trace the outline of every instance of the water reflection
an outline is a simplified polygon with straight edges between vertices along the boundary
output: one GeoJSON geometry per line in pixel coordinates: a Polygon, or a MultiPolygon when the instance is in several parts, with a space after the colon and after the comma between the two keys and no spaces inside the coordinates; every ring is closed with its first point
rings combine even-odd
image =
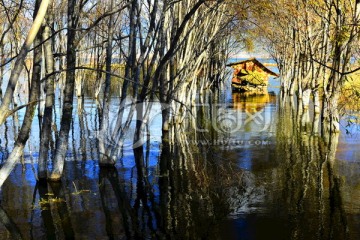
{"type": "Polygon", "coordinates": [[[263,161],[255,156],[251,159],[253,166],[258,166],[254,172],[257,184],[264,187],[265,198],[260,201],[251,203],[254,207],[241,214],[238,219],[230,222],[224,232],[233,233],[226,237],[237,240],[236,236],[242,235],[242,239],[344,239],[356,239],[360,236],[358,230],[359,222],[359,210],[347,211],[349,202],[346,203],[347,195],[354,190],[339,172],[336,154],[339,136],[334,134],[321,139],[316,132],[318,116],[312,116],[304,110],[294,109],[290,105],[277,113],[276,136],[275,155],[268,160],[273,162],[271,169],[263,166],[263,161]],[[308,119],[304,125],[303,115],[307,115],[308,119]]]}
{"type": "MultiPolygon", "coordinates": [[[[274,97],[270,95],[256,96],[234,95],[233,106],[210,101],[210,95],[202,101],[211,104],[198,106],[195,110],[196,121],[190,120],[185,130],[171,129],[173,143],[159,141],[157,137],[147,135],[145,146],[134,149],[124,149],[116,167],[99,167],[97,141],[91,137],[98,125],[96,104],[89,101],[83,102],[83,108],[73,124],[71,148],[65,168],[66,175],[61,184],[49,184],[36,181],[34,171],[37,167],[28,162],[23,170],[19,165],[5,183],[1,192],[0,225],[0,239],[22,238],[29,239],[136,239],[357,239],[360,235],[360,205],[358,201],[360,194],[360,171],[357,159],[347,162],[340,159],[346,155],[346,143],[337,135],[331,135],[324,139],[318,135],[318,116],[312,116],[308,110],[294,108],[290,100],[284,108],[278,108],[274,97]],[[219,108],[229,114],[233,114],[243,121],[237,131],[219,130],[219,123],[214,121],[219,108]],[[338,145],[342,146],[337,152],[338,145]]],[[[156,132],[157,128],[153,125],[151,131],[156,132]]]]}
{"type": "Polygon", "coordinates": [[[17,226],[8,215],[1,205],[0,206],[0,221],[1,223],[5,228],[8,232],[12,240],[13,239],[23,239],[21,234],[17,226]]]}
{"type": "Polygon", "coordinates": [[[158,165],[146,168],[146,157],[149,153],[144,148],[134,150],[134,168],[100,168],[88,161],[86,172],[80,175],[82,163],[68,162],[66,167],[68,175],[66,180],[60,184],[50,185],[28,180],[34,177],[29,164],[25,165],[27,170],[23,173],[17,168],[16,175],[25,177],[17,179],[13,177],[5,183],[3,191],[3,207],[10,210],[8,215],[14,217],[16,223],[24,236],[29,236],[29,231],[33,239],[44,238],[50,239],[56,236],[64,239],[81,238],[102,238],[106,236],[110,239],[179,238],[210,238],[215,239],[220,236],[218,221],[222,219],[242,205],[247,191],[246,174],[236,167],[236,162],[218,161],[209,153],[206,161],[201,154],[186,148],[164,144],[161,149],[158,165]],[[9,199],[23,199],[23,204],[15,203],[9,199]],[[20,215],[16,214],[26,209],[32,209],[20,215]],[[25,222],[31,218],[30,225],[25,222]]]}
{"type": "Polygon", "coordinates": [[[252,94],[246,93],[234,92],[232,93],[233,107],[234,109],[246,112],[254,113],[263,110],[266,105],[270,103],[274,104],[275,102],[276,104],[276,95],[267,93],[263,94],[252,94]]]}
{"type": "MultiPolygon", "coordinates": [[[[51,200],[50,196],[52,195],[50,190],[49,192],[48,188],[51,186],[48,187],[48,183],[44,181],[40,181],[42,182],[37,182],[35,187],[34,196],[33,206],[35,206],[35,201],[37,193],[38,190],[39,197],[42,202],[41,207],[42,208],[41,212],[41,216],[43,220],[45,233],[48,239],[55,239],[56,237],[55,227],[50,207],[50,203],[49,201],[51,200]]],[[[33,214],[31,219],[33,222],[34,218],[33,220],[34,215],[33,214]]]]}
{"type": "Polygon", "coordinates": [[[349,239],[348,225],[346,219],[346,215],[342,201],[343,194],[342,190],[343,184],[335,166],[335,155],[338,143],[338,135],[334,134],[324,139],[315,134],[312,134],[312,130],[304,124],[303,117],[307,113],[303,112],[302,115],[296,115],[293,109],[288,107],[281,111],[278,119],[277,144],[277,157],[283,160],[277,171],[277,178],[273,179],[281,190],[278,192],[283,198],[273,200],[282,204],[284,213],[291,215],[284,220],[288,220],[289,237],[299,239],[310,239],[315,237],[319,239],[349,239]]]}
{"type": "Polygon", "coordinates": [[[99,189],[102,207],[104,212],[105,218],[105,225],[107,236],[111,239],[121,239],[125,237],[131,239],[134,235],[131,229],[133,224],[132,220],[134,220],[132,211],[132,207],[125,191],[124,186],[120,184],[120,180],[117,169],[114,167],[102,167],[99,172],[99,189]]]}

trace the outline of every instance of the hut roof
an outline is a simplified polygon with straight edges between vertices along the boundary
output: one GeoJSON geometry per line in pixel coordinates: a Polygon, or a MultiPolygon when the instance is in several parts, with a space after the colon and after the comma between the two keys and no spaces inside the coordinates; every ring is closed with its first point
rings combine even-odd
{"type": "Polygon", "coordinates": [[[255,64],[265,72],[269,74],[274,76],[279,77],[279,75],[275,73],[266,67],[260,62],[255,58],[253,58],[245,60],[232,63],[227,64],[226,66],[232,67],[234,66],[248,62],[253,62],[255,64]]]}

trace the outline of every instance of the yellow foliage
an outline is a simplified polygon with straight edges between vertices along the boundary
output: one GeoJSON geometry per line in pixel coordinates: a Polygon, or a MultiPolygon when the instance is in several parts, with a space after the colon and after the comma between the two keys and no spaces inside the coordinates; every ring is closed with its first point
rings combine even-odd
{"type": "MultiPolygon", "coordinates": [[[[48,210],[49,208],[50,203],[60,203],[65,202],[65,199],[61,198],[56,198],[58,197],[52,198],[54,197],[50,197],[47,199],[41,198],[38,203],[38,205],[34,205],[33,208],[34,209],[48,210]]],[[[50,195],[52,194],[48,194],[46,195],[50,195]]]]}
{"type": "Polygon", "coordinates": [[[360,99],[360,73],[358,72],[359,73],[354,73],[347,77],[347,80],[344,85],[342,89],[342,92],[339,101],[341,108],[344,110],[360,111],[360,107],[359,103],[360,99]]]}
{"type": "Polygon", "coordinates": [[[245,38],[244,41],[245,47],[248,52],[253,52],[254,50],[254,43],[252,39],[250,38],[245,38]]]}
{"type": "Polygon", "coordinates": [[[243,68],[238,76],[238,77],[242,82],[245,81],[250,84],[255,85],[266,85],[267,76],[266,73],[255,71],[248,71],[244,69],[243,68]]]}

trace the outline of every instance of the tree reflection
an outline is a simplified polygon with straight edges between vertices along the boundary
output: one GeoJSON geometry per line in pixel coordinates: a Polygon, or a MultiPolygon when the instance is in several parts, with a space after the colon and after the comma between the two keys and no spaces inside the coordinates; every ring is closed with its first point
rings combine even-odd
{"type": "Polygon", "coordinates": [[[40,200],[42,200],[48,206],[42,206],[41,212],[41,216],[43,220],[45,230],[47,239],[55,239],[56,237],[56,233],[54,224],[53,219],[51,213],[50,204],[48,204],[50,199],[49,198],[50,194],[52,193],[48,191],[49,184],[45,181],[41,180],[36,183],[34,196],[36,196],[36,192],[38,189],[40,200]]]}
{"type": "MultiPolygon", "coordinates": [[[[245,194],[244,177],[243,172],[230,163],[217,161],[216,156],[210,153],[205,156],[200,152],[197,146],[189,145],[185,140],[186,136],[177,132],[176,143],[171,144],[167,141],[163,141],[159,158],[156,177],[158,188],[158,197],[153,194],[157,192],[156,182],[152,186],[153,180],[151,174],[144,175],[143,158],[142,149],[136,149],[135,152],[137,168],[137,195],[134,206],[139,214],[139,202],[143,203],[141,212],[148,216],[145,218],[140,218],[142,223],[138,226],[147,226],[149,233],[153,232],[152,216],[155,216],[154,220],[157,227],[156,235],[160,238],[186,239],[191,238],[201,238],[214,239],[219,237],[218,221],[225,218],[236,209],[240,207],[245,194]],[[237,201],[235,204],[233,200],[237,201]]],[[[144,233],[146,229],[140,229],[144,233]]]]}
{"type": "Polygon", "coordinates": [[[111,239],[115,239],[120,236],[121,237],[125,236],[129,239],[133,238],[134,236],[132,217],[133,215],[132,211],[133,211],[125,192],[124,186],[120,184],[119,176],[116,167],[101,167],[99,174],[99,187],[100,195],[106,222],[105,221],[107,235],[111,239]]]}
{"type": "Polygon", "coordinates": [[[105,227],[109,239],[125,238],[129,239],[143,239],[147,238],[166,239],[216,239],[220,237],[219,221],[225,219],[229,214],[234,213],[243,206],[247,191],[246,174],[235,166],[234,162],[220,161],[215,153],[203,155],[197,146],[192,146],[185,142],[186,136],[178,132],[176,144],[172,144],[167,141],[162,142],[160,153],[156,167],[148,166],[150,147],[146,146],[133,149],[135,163],[131,179],[127,179],[120,175],[115,167],[101,167],[99,174],[99,189],[102,207],[106,219],[105,227]]]}
{"type": "MultiPolygon", "coordinates": [[[[354,221],[346,215],[344,199],[344,181],[338,172],[335,156],[339,136],[335,134],[321,135],[319,117],[289,101],[278,112],[270,111],[271,118],[276,117],[275,126],[269,130],[261,133],[266,137],[270,135],[276,144],[270,143],[260,148],[255,145],[241,145],[230,148],[220,144],[213,144],[214,140],[221,140],[228,136],[214,129],[209,120],[213,119],[211,108],[205,105],[197,107],[193,113],[197,119],[185,119],[181,128],[177,125],[171,126],[161,143],[156,142],[149,134],[150,129],[144,129],[143,134],[145,145],[129,150],[115,149],[123,152],[121,161],[114,166],[100,167],[97,161],[66,162],[67,173],[61,184],[49,184],[37,182],[35,186],[27,183],[34,174],[15,175],[9,178],[9,182],[4,185],[2,197],[6,196],[7,201],[2,204],[8,216],[15,220],[21,233],[29,232],[25,223],[29,216],[17,216],[19,212],[38,204],[42,208],[32,209],[30,234],[34,239],[39,236],[50,239],[57,237],[65,239],[78,238],[141,239],[223,239],[229,227],[230,236],[234,231],[237,238],[246,239],[272,238],[274,233],[277,239],[348,239],[354,221]],[[22,205],[14,203],[12,199],[22,199],[22,205]],[[209,130],[200,133],[192,129],[209,130]],[[17,186],[26,186],[23,190],[17,186]]],[[[84,158],[93,144],[85,137],[90,133],[85,113],[79,119],[80,135],[82,139],[74,138],[74,146],[81,150],[84,158]]],[[[257,129],[251,128],[248,135],[250,140],[257,129]]],[[[260,112],[267,108],[263,101],[260,105],[260,112]]],[[[12,230],[16,236],[16,227],[10,224],[12,230]]],[[[230,110],[244,113],[242,108],[230,110]]],[[[243,137],[237,133],[235,137],[243,137]]],[[[0,208],[0,216],[4,215],[0,208]]]]}
{"type": "Polygon", "coordinates": [[[55,226],[63,230],[64,238],[67,239],[73,239],[75,238],[75,234],[73,228],[71,220],[71,216],[69,211],[68,204],[66,201],[65,190],[63,184],[60,182],[51,182],[50,186],[52,190],[53,196],[55,200],[52,205],[50,201],[50,207],[54,221],[54,222],[59,223],[60,221],[61,225],[62,226],[55,226]]]}
{"type": "Polygon", "coordinates": [[[20,231],[16,225],[8,215],[1,205],[0,206],[0,220],[1,222],[5,227],[9,233],[12,239],[18,240],[23,239],[22,235],[20,231]]]}
{"type": "Polygon", "coordinates": [[[334,167],[336,161],[335,156],[337,148],[339,135],[335,133],[325,136],[319,136],[318,132],[319,120],[318,116],[314,115],[312,123],[307,109],[299,109],[296,115],[291,107],[281,109],[277,127],[277,148],[278,158],[283,159],[279,169],[278,185],[283,187],[281,201],[285,203],[284,210],[288,215],[288,219],[291,239],[308,239],[316,237],[318,239],[349,239],[348,228],[345,212],[342,201],[342,192],[343,184],[334,167]]]}

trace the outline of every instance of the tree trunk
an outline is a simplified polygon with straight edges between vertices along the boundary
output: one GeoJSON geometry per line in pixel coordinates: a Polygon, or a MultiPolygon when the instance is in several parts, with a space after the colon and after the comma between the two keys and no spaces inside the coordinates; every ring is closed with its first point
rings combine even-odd
{"type": "Polygon", "coordinates": [[[23,45],[17,58],[10,76],[6,91],[0,107],[0,125],[2,125],[11,112],[9,109],[10,104],[12,100],[15,88],[17,84],[20,74],[25,63],[25,59],[32,44],[41,26],[47,10],[50,0],[42,0],[40,6],[36,11],[37,12],[32,26],[23,45]]]}
{"type": "Polygon", "coordinates": [[[75,78],[76,56],[76,47],[75,42],[76,30],[77,22],[74,10],[76,4],[76,0],[68,0],[68,23],[67,46],[67,50],[66,54],[67,64],[66,79],[64,92],[63,107],[60,130],[56,143],[56,149],[55,151],[53,168],[49,178],[50,181],[60,181],[63,171],[68,145],[69,133],[71,125],[72,119],[73,102],[74,92],[75,78]]]}
{"type": "Polygon", "coordinates": [[[0,62],[1,66],[0,67],[0,99],[2,99],[2,87],[4,75],[4,68],[6,67],[2,65],[4,64],[6,60],[4,52],[4,45],[1,45],[0,48],[0,56],[2,56],[2,58],[0,62]]]}
{"type": "MultiPolygon", "coordinates": [[[[36,106],[36,102],[38,101],[40,90],[41,69],[42,53],[42,48],[39,47],[34,50],[33,71],[31,83],[31,88],[29,100],[30,105],[27,106],[23,122],[19,133],[15,143],[14,148],[5,163],[0,170],[0,189],[3,184],[23,154],[23,150],[27,141],[29,137],[30,132],[33,118],[35,113],[36,106]]],[[[40,0],[37,0],[35,6],[34,15],[37,15],[36,18],[38,17],[38,9],[40,12],[39,4],[40,6],[40,0]]],[[[41,31],[36,35],[34,43],[37,45],[41,43],[41,31]]]]}
{"type": "MultiPolygon", "coordinates": [[[[109,126],[109,119],[110,97],[111,75],[112,65],[111,67],[112,61],[112,53],[113,49],[112,45],[113,33],[113,19],[112,14],[109,19],[108,28],[108,33],[106,53],[106,72],[105,83],[104,94],[103,109],[101,119],[100,133],[104,135],[109,126]]],[[[105,146],[104,137],[99,138],[99,147],[100,157],[99,164],[105,166],[111,165],[115,165],[116,161],[110,156],[106,156],[106,150],[105,146]]],[[[111,0],[110,9],[112,9],[113,5],[113,0],[111,0]]]]}
{"type": "Polygon", "coordinates": [[[129,83],[128,79],[131,79],[133,71],[135,67],[136,59],[136,36],[137,38],[136,29],[136,20],[137,14],[136,16],[137,6],[137,0],[132,0],[132,2],[130,6],[130,17],[129,36],[128,53],[128,57],[125,68],[125,77],[122,88],[121,95],[121,103],[125,103],[125,99],[127,95],[127,91],[128,89],[129,83]]]}
{"type": "MultiPolygon", "coordinates": [[[[54,75],[50,75],[50,76],[46,78],[46,82],[45,89],[46,93],[45,106],[43,120],[41,124],[40,143],[39,157],[38,164],[38,178],[42,179],[46,178],[47,170],[47,166],[49,147],[50,141],[52,137],[51,125],[52,125],[52,114],[54,102],[54,75]]],[[[44,42],[44,51],[46,71],[46,75],[51,74],[54,70],[54,61],[51,40],[47,40],[49,41],[44,42]]],[[[49,24],[44,27],[43,37],[43,41],[50,37],[51,31],[49,24]]],[[[50,24],[50,22],[46,23],[50,24]]]]}

